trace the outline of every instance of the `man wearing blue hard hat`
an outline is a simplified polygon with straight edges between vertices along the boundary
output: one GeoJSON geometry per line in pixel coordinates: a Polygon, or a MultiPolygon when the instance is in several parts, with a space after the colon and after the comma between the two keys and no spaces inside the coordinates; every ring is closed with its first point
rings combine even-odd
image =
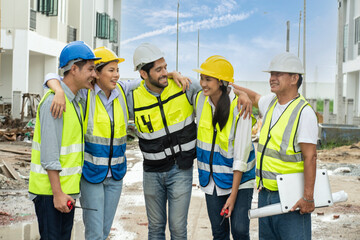
{"type": "Polygon", "coordinates": [[[40,102],[38,107],[32,148],[30,177],[29,182],[29,189],[30,199],[33,200],[37,217],[41,239],[70,239],[73,224],[75,199],[79,198],[80,188],[80,181],[84,155],[84,144],[83,111],[77,95],[78,91],[83,88],[92,88],[92,82],[96,77],[94,60],[98,60],[89,46],[81,41],[76,41],[68,44],[64,47],[60,55],[60,62],[59,66],[64,72],[64,78],[61,84],[65,95],[67,111],[59,118],[53,118],[50,111],[53,98],[54,98],[54,91],[50,90],[46,93],[40,102]]]}

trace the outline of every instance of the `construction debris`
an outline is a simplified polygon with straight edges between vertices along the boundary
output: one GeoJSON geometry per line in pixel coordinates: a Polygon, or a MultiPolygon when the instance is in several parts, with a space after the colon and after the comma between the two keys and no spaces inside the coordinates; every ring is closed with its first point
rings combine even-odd
{"type": "Polygon", "coordinates": [[[19,176],[17,172],[12,168],[12,166],[5,161],[4,160],[2,161],[3,165],[1,167],[2,172],[6,177],[15,179],[16,180],[17,180],[19,176]]]}

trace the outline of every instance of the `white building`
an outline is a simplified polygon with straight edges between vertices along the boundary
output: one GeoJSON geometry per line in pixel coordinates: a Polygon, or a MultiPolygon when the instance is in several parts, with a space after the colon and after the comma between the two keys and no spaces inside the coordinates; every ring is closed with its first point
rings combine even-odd
{"type": "Polygon", "coordinates": [[[0,95],[5,102],[11,102],[13,107],[11,109],[13,118],[19,118],[20,114],[22,97],[22,93],[35,93],[43,95],[43,89],[42,85],[45,75],[50,72],[58,72],[58,57],[63,47],[69,42],[76,40],[82,40],[92,47],[106,46],[119,54],[121,0],[1,0],[1,35],[0,48],[2,48],[0,67],[0,95]]]}
{"type": "Polygon", "coordinates": [[[360,0],[342,0],[343,18],[341,22],[343,23],[344,34],[343,57],[343,71],[344,77],[343,84],[343,96],[347,99],[354,99],[354,116],[360,117],[360,52],[360,0]]]}

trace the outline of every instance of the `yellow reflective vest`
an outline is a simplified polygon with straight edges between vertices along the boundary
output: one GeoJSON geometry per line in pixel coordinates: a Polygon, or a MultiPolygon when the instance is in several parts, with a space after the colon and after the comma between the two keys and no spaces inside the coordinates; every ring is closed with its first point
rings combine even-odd
{"type": "Polygon", "coordinates": [[[304,107],[308,105],[310,106],[303,96],[300,95],[290,103],[279,118],[277,122],[270,128],[271,120],[274,109],[278,99],[275,97],[271,103],[264,117],[263,124],[260,133],[257,152],[256,177],[257,187],[263,186],[272,191],[277,191],[278,189],[276,178],[277,175],[284,174],[296,173],[304,171],[304,166],[303,157],[301,151],[296,152],[295,145],[295,140],[298,125],[301,113],[304,107]]]}
{"type": "MultiPolygon", "coordinates": [[[[197,160],[200,186],[204,187],[207,186],[210,180],[211,174],[216,185],[221,188],[225,189],[229,189],[232,187],[233,179],[233,166],[234,144],[236,129],[240,113],[237,108],[237,96],[232,102],[230,106],[229,116],[226,124],[221,132],[218,123],[214,129],[212,122],[213,116],[211,106],[208,101],[208,96],[204,96],[202,91],[197,94],[196,103],[197,137],[197,160]]],[[[244,183],[255,178],[255,152],[253,149],[249,155],[247,163],[247,169],[242,176],[241,183],[244,183]]],[[[252,115],[252,123],[254,126],[256,120],[252,115]]]]}
{"type": "MultiPolygon", "coordinates": [[[[77,114],[75,108],[65,95],[66,105],[66,112],[63,113],[63,126],[61,146],[60,157],[59,159],[62,169],[59,174],[61,187],[62,191],[67,194],[80,194],[80,180],[82,171],[84,142],[83,127],[83,113],[80,103],[79,105],[81,113],[81,118],[80,120],[77,114]]],[[[39,104],[36,119],[33,141],[32,145],[31,166],[29,182],[29,192],[38,195],[53,195],[51,186],[47,172],[41,165],[40,158],[41,135],[40,118],[39,119],[41,105],[48,96],[54,93],[53,91],[49,90],[42,99],[39,104]]]]}
{"type": "Polygon", "coordinates": [[[144,157],[144,171],[153,172],[161,172],[170,170],[172,166],[176,163],[180,169],[187,169],[192,167],[195,156],[196,132],[196,126],[194,122],[193,108],[184,92],[174,82],[169,80],[168,86],[164,88],[160,96],[156,97],[147,91],[143,81],[139,87],[133,91],[134,109],[134,119],[137,129],[137,135],[139,139],[139,145],[144,157]]]}
{"type": "Polygon", "coordinates": [[[116,180],[121,180],[124,176],[126,172],[126,157],[125,155],[127,135],[128,113],[126,98],[121,86],[117,82],[116,88],[119,93],[119,96],[113,100],[113,120],[112,122],[99,96],[92,90],[88,90],[87,104],[85,122],[85,156],[83,170],[83,177],[88,181],[92,183],[99,183],[105,180],[109,171],[111,170],[112,178],[116,180]]]}

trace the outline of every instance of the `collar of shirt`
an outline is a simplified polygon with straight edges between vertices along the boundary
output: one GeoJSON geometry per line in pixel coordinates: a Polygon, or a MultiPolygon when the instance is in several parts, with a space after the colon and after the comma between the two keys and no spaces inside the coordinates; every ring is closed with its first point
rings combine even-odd
{"type": "Polygon", "coordinates": [[[75,100],[77,102],[81,101],[80,100],[79,92],[76,96],[73,92],[72,92],[68,86],[62,81],[60,81],[61,86],[63,89],[65,94],[70,102],[73,102],[75,100]]]}
{"type": "Polygon", "coordinates": [[[161,93],[157,93],[153,91],[148,88],[145,82],[144,81],[144,86],[147,91],[156,97],[158,97],[162,94],[161,93]]]}
{"type": "MultiPolygon", "coordinates": [[[[215,106],[210,97],[208,97],[208,102],[210,105],[212,109],[212,114],[214,115],[216,107],[215,106]]],[[[230,101],[230,97],[229,95],[229,99],[230,101]]]]}
{"type": "Polygon", "coordinates": [[[109,98],[107,98],[103,90],[96,84],[95,83],[94,90],[96,95],[99,95],[100,98],[104,104],[105,105],[110,103],[119,96],[120,93],[118,92],[117,88],[113,89],[110,94],[109,98]]]}

